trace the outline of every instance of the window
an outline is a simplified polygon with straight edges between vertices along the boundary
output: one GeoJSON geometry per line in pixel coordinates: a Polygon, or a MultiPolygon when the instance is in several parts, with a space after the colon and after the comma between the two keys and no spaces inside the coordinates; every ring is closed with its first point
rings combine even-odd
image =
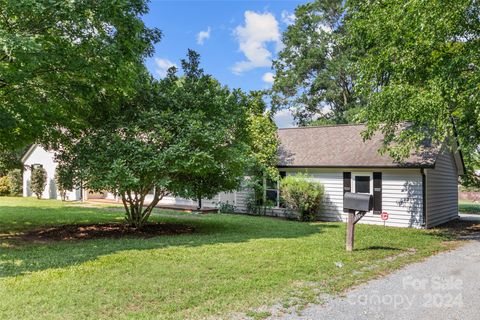
{"type": "Polygon", "coordinates": [[[355,192],[358,193],[370,193],[370,176],[355,176],[355,192]]]}
{"type": "MultiPolygon", "coordinates": [[[[281,206],[280,199],[279,181],[277,180],[266,179],[265,182],[265,195],[266,205],[271,205],[275,207],[279,207],[281,206]]],[[[280,178],[282,178],[286,176],[286,172],[280,170],[279,175],[280,173],[280,178]]]]}
{"type": "Polygon", "coordinates": [[[32,164],[32,169],[36,169],[43,168],[43,165],[41,164],[32,164]]]}
{"type": "Polygon", "coordinates": [[[278,181],[269,179],[266,180],[265,189],[265,194],[266,204],[269,205],[278,206],[279,193],[278,186],[278,181]]]}

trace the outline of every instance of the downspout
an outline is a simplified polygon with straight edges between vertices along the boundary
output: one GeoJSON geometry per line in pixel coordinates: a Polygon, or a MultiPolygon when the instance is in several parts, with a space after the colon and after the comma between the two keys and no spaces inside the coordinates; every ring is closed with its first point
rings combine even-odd
{"type": "Polygon", "coordinates": [[[422,222],[421,226],[424,228],[426,228],[427,224],[427,196],[426,187],[427,181],[426,177],[425,170],[424,168],[421,168],[422,182],[422,222]]]}

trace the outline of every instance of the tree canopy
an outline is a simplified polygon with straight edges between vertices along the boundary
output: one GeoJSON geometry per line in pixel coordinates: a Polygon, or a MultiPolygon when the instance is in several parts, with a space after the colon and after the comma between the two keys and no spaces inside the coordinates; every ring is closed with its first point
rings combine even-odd
{"type": "Polygon", "coordinates": [[[354,89],[355,79],[354,74],[351,70],[351,59],[349,48],[342,41],[345,34],[345,29],[343,25],[344,9],[343,0],[330,0],[326,1],[316,1],[298,6],[295,12],[295,22],[287,28],[282,37],[285,48],[279,53],[279,57],[272,65],[276,73],[275,80],[272,90],[272,101],[275,108],[291,108],[297,122],[301,125],[307,125],[318,119],[317,124],[347,123],[352,120],[351,109],[359,106],[360,100],[354,89]]]}
{"type": "Polygon", "coordinates": [[[76,130],[100,123],[104,120],[103,118],[119,105],[118,101],[134,92],[133,83],[144,68],[143,59],[153,53],[153,43],[160,39],[160,31],[146,27],[140,17],[148,11],[146,0],[129,0],[116,2],[106,1],[25,0],[19,1],[0,0],[0,87],[0,150],[16,149],[35,142],[51,142],[66,131],[76,130]]]}
{"type": "Polygon", "coordinates": [[[351,0],[347,2],[346,35],[345,43],[352,48],[352,54],[356,59],[357,87],[365,98],[366,108],[362,110],[362,116],[368,126],[366,138],[378,129],[385,134],[385,141],[392,156],[402,158],[426,139],[430,139],[437,143],[441,143],[457,134],[470,174],[478,164],[478,150],[480,138],[480,7],[477,1],[467,0],[432,1],[412,0],[407,2],[394,0],[382,1],[369,1],[351,0]]]}
{"type": "Polygon", "coordinates": [[[146,223],[155,205],[168,193],[167,188],[169,181],[168,169],[165,164],[165,151],[172,144],[172,136],[164,126],[165,120],[162,107],[157,103],[159,94],[158,85],[152,78],[142,84],[142,86],[137,88],[137,93],[132,99],[123,103],[121,107],[121,112],[113,114],[102,126],[85,129],[79,139],[74,137],[69,141],[63,144],[57,153],[58,172],[72,179],[73,185],[80,186],[93,191],[107,191],[121,196],[126,212],[126,222],[133,226],[141,227],[146,223]],[[151,192],[153,196],[151,202],[145,207],[145,198],[151,192]]]}
{"type": "Polygon", "coordinates": [[[368,138],[379,129],[385,136],[385,145],[380,152],[387,152],[397,160],[401,160],[427,140],[435,144],[440,144],[458,137],[469,174],[462,181],[467,184],[480,182],[472,173],[480,166],[479,150],[480,140],[480,71],[480,7],[477,1],[469,0],[427,1],[423,0],[397,1],[331,0],[327,1],[314,1],[298,7],[295,12],[296,20],[286,31],[283,36],[285,47],[273,65],[276,73],[272,99],[276,106],[293,108],[299,125],[363,122],[368,125],[363,137],[368,138]],[[325,108],[330,108],[332,112],[324,113],[325,108]],[[317,114],[324,112],[319,118],[315,119],[317,114]]]}
{"type": "Polygon", "coordinates": [[[250,105],[255,102],[240,90],[231,90],[204,72],[200,67],[199,55],[195,52],[190,50],[188,54],[188,59],[182,61],[183,76],[177,77],[175,68],[171,69],[165,79],[160,82],[161,104],[165,106],[169,121],[166,124],[175,141],[166,153],[168,167],[172,176],[170,189],[175,195],[198,200],[200,209],[202,198],[211,198],[220,192],[232,191],[238,188],[252,159],[252,142],[249,129],[253,114],[250,105]]]}
{"type": "Polygon", "coordinates": [[[86,129],[79,138],[73,138],[61,147],[58,154],[59,172],[65,172],[74,177],[74,183],[95,191],[107,191],[118,194],[124,203],[127,223],[141,228],[147,221],[155,205],[167,194],[193,199],[211,198],[220,192],[234,190],[239,187],[247,168],[253,161],[255,149],[252,145],[252,136],[250,132],[250,117],[254,100],[239,90],[231,90],[201,70],[199,56],[195,51],[189,51],[188,58],[182,61],[183,74],[179,76],[176,68],[171,68],[166,78],[159,81],[150,78],[138,86],[135,97],[121,105],[121,112],[115,113],[102,126],[86,129]],[[152,194],[152,200],[146,201],[148,194],[152,194]]]}

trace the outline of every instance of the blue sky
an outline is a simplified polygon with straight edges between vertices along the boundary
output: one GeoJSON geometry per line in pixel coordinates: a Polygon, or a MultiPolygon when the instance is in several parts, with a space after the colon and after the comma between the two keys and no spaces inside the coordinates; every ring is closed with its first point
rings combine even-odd
{"type": "MultiPolygon", "coordinates": [[[[281,34],[292,20],[295,7],[307,1],[284,0],[270,1],[253,1],[245,0],[241,1],[225,0],[221,1],[189,0],[153,0],[150,4],[150,13],[143,18],[148,27],[156,27],[163,31],[163,39],[156,47],[155,55],[147,60],[147,67],[154,76],[158,78],[162,77],[169,66],[173,64],[179,67],[181,59],[185,57],[188,49],[192,49],[200,53],[203,69],[221,82],[233,88],[240,88],[246,91],[250,90],[270,88],[272,82],[271,61],[282,47],[281,34]]],[[[285,111],[279,113],[276,120],[280,127],[291,126],[291,115],[285,111]]]]}

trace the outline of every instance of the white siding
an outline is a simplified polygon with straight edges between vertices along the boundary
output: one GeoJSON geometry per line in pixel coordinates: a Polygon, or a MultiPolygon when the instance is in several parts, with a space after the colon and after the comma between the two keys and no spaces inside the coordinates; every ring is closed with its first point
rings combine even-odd
{"type": "MultiPolygon", "coordinates": [[[[364,172],[382,172],[382,211],[389,212],[389,218],[385,223],[387,226],[410,227],[420,228],[422,225],[422,214],[423,210],[422,193],[422,178],[420,170],[400,169],[380,169],[370,170],[346,169],[346,171],[354,173],[359,171],[364,172]]],[[[319,220],[326,221],[346,221],[348,215],[343,212],[343,172],[338,169],[311,169],[307,172],[315,180],[323,184],[325,189],[325,196],[322,210],[318,217],[319,220]]],[[[239,212],[246,212],[246,199],[248,196],[248,190],[237,191],[237,200],[236,205],[239,212]]],[[[379,224],[383,226],[384,222],[380,218],[380,216],[369,212],[361,219],[359,223],[379,224]]],[[[287,210],[278,208],[270,210],[267,214],[274,215],[285,215],[287,210]]],[[[296,174],[297,170],[287,170],[287,175],[296,174]]]]}
{"type": "MultiPolygon", "coordinates": [[[[389,226],[409,227],[413,227],[417,228],[422,227],[423,199],[422,190],[422,177],[420,171],[404,171],[400,170],[398,171],[382,172],[382,211],[389,212],[389,218],[385,224],[389,226]]],[[[374,218],[375,223],[383,224],[382,220],[377,215],[374,218]]],[[[372,219],[370,215],[362,219],[372,219]]]]}
{"type": "MultiPolygon", "coordinates": [[[[35,196],[30,189],[31,170],[31,166],[35,164],[41,164],[46,171],[47,175],[47,184],[42,194],[42,199],[60,199],[60,195],[57,189],[54,177],[57,164],[54,160],[54,153],[46,150],[40,146],[36,146],[30,150],[30,154],[25,158],[23,163],[26,167],[23,174],[23,196],[26,197],[35,196]]],[[[79,200],[81,197],[80,190],[67,191],[67,200],[79,200]]]]}
{"type": "Polygon", "coordinates": [[[427,181],[426,186],[427,196],[427,215],[426,219],[427,227],[432,227],[449,221],[458,218],[458,178],[457,169],[453,155],[446,147],[439,156],[435,164],[435,168],[426,170],[426,175],[427,181]]]}

